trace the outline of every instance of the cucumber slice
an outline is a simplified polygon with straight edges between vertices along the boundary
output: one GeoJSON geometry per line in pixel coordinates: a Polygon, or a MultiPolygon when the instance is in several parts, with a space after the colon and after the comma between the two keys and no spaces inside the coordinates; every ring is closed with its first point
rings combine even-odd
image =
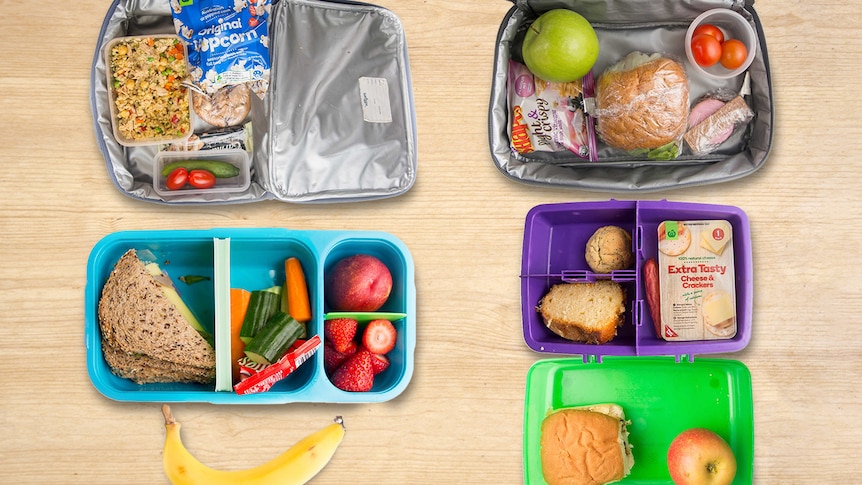
{"type": "Polygon", "coordinates": [[[248,344],[264,326],[271,317],[279,310],[280,300],[280,289],[276,292],[271,289],[251,291],[248,308],[240,331],[240,338],[248,344]]]}
{"type": "Polygon", "coordinates": [[[244,351],[247,357],[257,363],[269,365],[278,360],[300,336],[304,331],[303,326],[287,313],[278,310],[274,316],[267,321],[265,325],[246,345],[244,351]]]}

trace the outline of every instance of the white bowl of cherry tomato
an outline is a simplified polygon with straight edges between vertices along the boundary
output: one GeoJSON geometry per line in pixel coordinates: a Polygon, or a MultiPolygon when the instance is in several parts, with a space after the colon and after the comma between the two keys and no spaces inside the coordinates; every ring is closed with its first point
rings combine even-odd
{"type": "Polygon", "coordinates": [[[736,11],[724,8],[717,8],[701,13],[689,26],[685,39],[685,51],[692,68],[697,72],[712,78],[727,79],[740,75],[750,66],[756,54],[757,38],[755,30],[746,18],[736,11]]]}
{"type": "Polygon", "coordinates": [[[247,190],[250,184],[250,161],[247,151],[239,149],[227,149],[223,150],[175,151],[159,151],[154,159],[153,187],[159,195],[170,198],[211,193],[241,192],[247,190]]]}

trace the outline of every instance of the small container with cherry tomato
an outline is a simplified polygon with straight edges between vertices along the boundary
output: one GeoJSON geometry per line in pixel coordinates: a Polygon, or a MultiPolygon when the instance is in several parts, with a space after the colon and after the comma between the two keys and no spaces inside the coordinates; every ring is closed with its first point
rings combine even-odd
{"type": "Polygon", "coordinates": [[[248,153],[244,150],[221,150],[181,151],[159,151],[154,160],[153,187],[158,194],[166,198],[194,196],[213,193],[231,193],[246,191],[250,184],[250,161],[248,153]]]}
{"type": "Polygon", "coordinates": [[[756,33],[750,22],[737,11],[724,8],[718,8],[704,12],[693,21],[688,29],[685,40],[685,51],[692,68],[699,73],[712,78],[727,79],[740,75],[749,67],[755,56],[757,43],[756,33]]]}

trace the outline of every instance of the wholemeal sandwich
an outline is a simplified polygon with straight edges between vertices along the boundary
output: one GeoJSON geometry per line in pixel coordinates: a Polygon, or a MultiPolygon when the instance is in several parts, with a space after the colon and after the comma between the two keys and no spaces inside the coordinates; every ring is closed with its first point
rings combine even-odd
{"type": "Polygon", "coordinates": [[[543,476],[548,485],[602,485],[617,482],[629,475],[634,463],[634,459],[628,439],[627,423],[622,406],[609,403],[588,406],[560,409],[547,416],[542,422],[540,452],[543,476]]]}
{"type": "Polygon", "coordinates": [[[689,87],[685,69],[679,62],[659,54],[647,54],[635,51],[631,53],[616,64],[606,69],[596,83],[596,116],[598,120],[597,130],[605,144],[627,152],[645,153],[652,158],[675,158],[678,154],[682,139],[688,127],[689,103],[689,87]]]}
{"type": "Polygon", "coordinates": [[[626,291],[620,284],[610,280],[598,280],[593,283],[565,283],[554,285],[540,301],[537,308],[549,330],[566,339],[589,344],[602,344],[611,340],[617,335],[617,327],[623,324],[626,301],[626,291]]]}
{"type": "Polygon", "coordinates": [[[175,303],[167,297],[164,287],[137,256],[135,250],[128,250],[118,261],[109,276],[102,291],[98,308],[98,314],[103,352],[106,361],[114,374],[131,380],[139,384],[161,382],[195,382],[206,383],[215,380],[215,357],[213,347],[189,321],[175,303]]]}

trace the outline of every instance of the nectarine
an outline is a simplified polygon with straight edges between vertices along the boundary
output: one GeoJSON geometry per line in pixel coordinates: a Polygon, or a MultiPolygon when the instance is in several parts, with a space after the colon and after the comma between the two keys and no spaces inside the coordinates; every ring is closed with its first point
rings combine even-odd
{"type": "Polygon", "coordinates": [[[372,255],[364,254],[358,254],[340,259],[325,276],[325,297],[332,311],[375,311],[381,308],[389,298],[393,282],[390,270],[382,261],[372,255]]]}

